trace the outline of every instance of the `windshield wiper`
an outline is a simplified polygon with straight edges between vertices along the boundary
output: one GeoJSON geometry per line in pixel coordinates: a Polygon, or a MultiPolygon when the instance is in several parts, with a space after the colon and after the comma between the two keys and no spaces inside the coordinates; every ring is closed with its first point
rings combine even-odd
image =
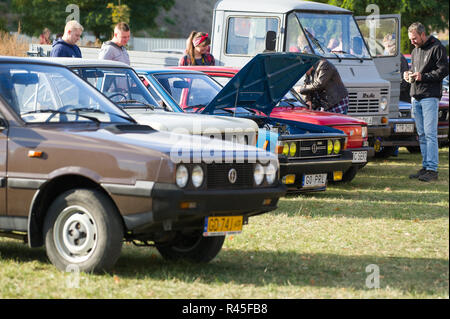
{"type": "Polygon", "coordinates": [[[339,50],[334,50],[330,52],[333,53],[338,53],[347,54],[352,56],[360,60],[361,64],[363,62],[363,58],[357,56],[351,53],[345,51],[339,50]]]}
{"type": "MultiPolygon", "coordinates": [[[[136,122],[132,117],[128,116],[129,117],[115,113],[103,111],[98,109],[86,107],[82,107],[78,108],[73,108],[69,110],[75,112],[81,116],[88,117],[88,116],[77,113],[80,112],[89,112],[105,114],[112,115],[136,123],[136,122]]],[[[95,120],[99,121],[100,122],[96,117],[95,120]]],[[[93,117],[92,117],[93,119],[95,118],[93,117]]]]}
{"type": "Polygon", "coordinates": [[[115,102],[113,103],[120,104],[138,104],[150,109],[153,110],[155,109],[155,106],[149,104],[136,100],[123,100],[121,101],[115,102]]]}
{"type": "Polygon", "coordinates": [[[308,35],[308,36],[313,43],[319,48],[323,55],[324,53],[325,55],[325,51],[322,46],[321,46],[319,41],[313,36],[311,32],[309,32],[306,28],[305,31],[308,35]]]}
{"type": "MultiPolygon", "coordinates": [[[[70,115],[74,115],[74,113],[72,112],[67,112],[58,110],[50,109],[42,109],[38,110],[30,111],[23,113],[21,113],[21,117],[23,115],[38,113],[52,113],[53,115],[52,117],[57,114],[70,115]]],[[[88,119],[98,124],[102,123],[97,119],[97,118],[75,113],[75,115],[88,119]]],[[[48,121],[52,118],[50,116],[50,118],[46,120],[48,121]]]]}

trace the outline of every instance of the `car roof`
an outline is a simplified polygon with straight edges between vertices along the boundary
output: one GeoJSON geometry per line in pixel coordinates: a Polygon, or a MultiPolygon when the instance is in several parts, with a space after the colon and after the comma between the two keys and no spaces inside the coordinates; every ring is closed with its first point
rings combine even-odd
{"type": "Polygon", "coordinates": [[[131,68],[130,66],[122,62],[108,60],[92,59],[76,58],[54,57],[44,57],[40,58],[36,58],[37,60],[48,61],[52,63],[62,64],[68,67],[112,67],[131,68]]]}
{"type": "Polygon", "coordinates": [[[335,6],[317,2],[293,0],[249,0],[245,1],[239,0],[221,0],[216,3],[215,10],[222,10],[240,12],[254,12],[277,13],[286,13],[293,10],[318,11],[322,11],[344,13],[351,13],[351,11],[335,6]]]}
{"type": "Polygon", "coordinates": [[[11,63],[38,64],[46,64],[50,65],[61,66],[60,64],[53,61],[49,59],[36,58],[30,57],[22,57],[4,56],[0,56],[0,63],[11,63]]]}
{"type": "Polygon", "coordinates": [[[153,74],[160,73],[158,74],[165,73],[175,73],[200,74],[204,74],[204,73],[199,71],[193,70],[186,70],[173,68],[159,69],[148,69],[136,68],[136,72],[140,74],[153,74]]]}

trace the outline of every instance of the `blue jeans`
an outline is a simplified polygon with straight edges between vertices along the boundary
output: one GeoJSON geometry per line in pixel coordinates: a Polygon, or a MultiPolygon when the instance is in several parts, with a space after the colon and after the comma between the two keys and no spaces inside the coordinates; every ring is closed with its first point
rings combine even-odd
{"type": "Polygon", "coordinates": [[[422,165],[426,170],[437,171],[439,158],[438,155],[438,145],[437,132],[438,118],[439,98],[426,98],[419,100],[412,98],[412,114],[415,120],[416,129],[419,137],[420,148],[423,159],[422,165]]]}

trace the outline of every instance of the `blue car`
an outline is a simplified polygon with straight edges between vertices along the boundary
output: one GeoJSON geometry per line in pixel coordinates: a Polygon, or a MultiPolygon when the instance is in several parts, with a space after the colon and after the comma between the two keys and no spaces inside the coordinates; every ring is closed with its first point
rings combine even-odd
{"type": "Polygon", "coordinates": [[[196,71],[172,69],[150,70],[140,69],[136,70],[154,97],[158,96],[160,104],[171,106],[184,103],[195,95],[195,100],[201,102],[183,110],[206,114],[253,119],[258,125],[259,129],[257,146],[278,154],[280,163],[280,177],[290,192],[326,190],[327,180],[341,180],[343,174],[352,164],[352,153],[346,150],[347,135],[340,130],[329,127],[294,121],[272,118],[268,116],[276,105],[317,60],[317,56],[295,53],[272,53],[257,55],[223,88],[206,74],[196,71]]]}

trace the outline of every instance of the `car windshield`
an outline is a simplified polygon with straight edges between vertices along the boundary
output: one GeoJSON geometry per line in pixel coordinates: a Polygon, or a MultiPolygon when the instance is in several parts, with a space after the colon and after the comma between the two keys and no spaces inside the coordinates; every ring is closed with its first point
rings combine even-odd
{"type": "Polygon", "coordinates": [[[168,94],[172,96],[176,103],[188,111],[194,108],[201,108],[210,103],[217,94],[221,91],[222,87],[208,76],[205,74],[183,73],[168,73],[166,74],[154,74],[153,76],[161,85],[168,94]]]}
{"type": "Polygon", "coordinates": [[[333,14],[329,13],[325,14],[317,13],[293,12],[288,17],[288,22],[286,42],[286,51],[295,52],[299,52],[314,53],[323,57],[329,58],[348,59],[371,59],[370,55],[356,23],[352,15],[348,14],[333,14]]]}
{"type": "Polygon", "coordinates": [[[124,68],[90,67],[78,67],[73,69],[77,74],[101,92],[116,104],[125,109],[132,108],[161,108],[136,74],[132,69],[124,68]]]}
{"type": "Polygon", "coordinates": [[[49,65],[9,63],[10,64],[0,64],[0,95],[25,122],[31,123],[54,122],[92,122],[101,123],[134,122],[131,118],[102,95],[66,68],[49,65]]]}

